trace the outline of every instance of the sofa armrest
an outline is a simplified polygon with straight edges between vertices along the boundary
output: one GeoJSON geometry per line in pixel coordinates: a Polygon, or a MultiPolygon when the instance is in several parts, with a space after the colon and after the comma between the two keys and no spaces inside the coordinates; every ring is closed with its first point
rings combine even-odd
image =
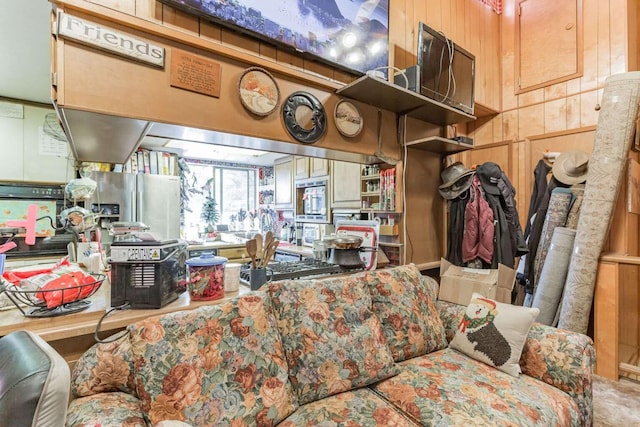
{"type": "Polygon", "coordinates": [[[577,403],[582,414],[584,425],[590,426],[593,418],[592,391],[593,370],[595,363],[595,349],[592,340],[588,336],[540,324],[535,322],[530,330],[519,362],[523,373],[558,388],[571,396],[577,403]]]}
{"type": "Polygon", "coordinates": [[[125,426],[130,427],[147,427],[142,406],[142,402],[137,398],[127,393],[119,392],[106,392],[76,399],[71,402],[67,410],[66,427],[84,427],[88,426],[117,427],[125,426]]]}
{"type": "MultiPolygon", "coordinates": [[[[595,361],[595,349],[592,341],[588,336],[540,324],[534,323],[529,332],[519,363],[523,373],[553,386],[567,393],[575,400],[579,407],[583,418],[584,425],[589,426],[592,422],[592,378],[595,361]]],[[[456,332],[458,324],[467,306],[450,303],[445,301],[437,301],[437,307],[445,329],[448,343],[452,340],[456,332]]]]}
{"type": "Polygon", "coordinates": [[[91,348],[84,353],[76,363],[71,378],[71,391],[74,397],[82,397],[105,392],[120,391],[136,396],[133,375],[133,356],[128,333],[111,342],[94,344],[91,348]]]}

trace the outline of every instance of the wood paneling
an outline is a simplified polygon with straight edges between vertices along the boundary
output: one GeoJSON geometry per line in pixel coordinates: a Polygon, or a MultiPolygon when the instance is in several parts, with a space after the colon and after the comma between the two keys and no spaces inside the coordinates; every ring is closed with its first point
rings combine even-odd
{"type": "Polygon", "coordinates": [[[408,159],[405,164],[406,170],[406,212],[411,213],[406,216],[407,235],[405,243],[406,249],[406,262],[420,264],[440,261],[444,239],[443,202],[437,188],[440,182],[441,157],[437,154],[415,149],[408,149],[408,159]]]}
{"type": "Polygon", "coordinates": [[[600,262],[598,268],[594,298],[594,342],[597,356],[595,374],[616,380],[618,379],[618,354],[619,310],[620,304],[618,288],[619,271],[617,263],[600,262]]]}

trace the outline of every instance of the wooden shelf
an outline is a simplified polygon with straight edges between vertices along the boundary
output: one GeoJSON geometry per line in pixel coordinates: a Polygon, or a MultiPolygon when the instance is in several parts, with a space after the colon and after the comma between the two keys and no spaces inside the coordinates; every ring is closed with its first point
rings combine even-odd
{"type": "Polygon", "coordinates": [[[407,147],[437,153],[452,154],[472,149],[473,145],[461,143],[455,140],[445,138],[437,136],[432,136],[430,137],[405,142],[407,147]]]}
{"type": "Polygon", "coordinates": [[[380,179],[380,175],[364,175],[366,176],[362,176],[361,179],[363,181],[375,180],[379,180],[380,179]]]}
{"type": "Polygon", "coordinates": [[[351,83],[337,90],[336,94],[354,99],[382,109],[388,110],[424,121],[442,126],[458,123],[473,121],[476,117],[431,99],[420,94],[391,83],[386,80],[370,76],[364,75],[351,83]]]}

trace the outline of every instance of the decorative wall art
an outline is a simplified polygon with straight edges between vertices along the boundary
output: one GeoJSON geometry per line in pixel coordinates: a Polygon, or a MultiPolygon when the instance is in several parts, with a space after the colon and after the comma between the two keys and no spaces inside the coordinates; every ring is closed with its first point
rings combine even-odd
{"type": "Polygon", "coordinates": [[[272,75],[267,71],[258,67],[252,67],[245,70],[240,77],[238,86],[241,103],[247,110],[256,115],[261,116],[266,116],[271,114],[277,109],[280,98],[280,93],[276,82],[272,75]]]}
{"type": "Polygon", "coordinates": [[[274,1],[252,0],[216,1],[208,0],[160,0],[160,2],[215,23],[242,32],[308,59],[318,60],[347,71],[362,74],[369,70],[388,65],[389,49],[389,0],[310,0],[304,1],[294,0],[274,1]]]}
{"type": "Polygon", "coordinates": [[[361,114],[357,107],[351,102],[347,100],[340,100],[336,105],[334,112],[334,121],[339,132],[346,137],[355,137],[362,131],[363,125],[363,119],[361,114]]]}
{"type": "Polygon", "coordinates": [[[283,117],[285,126],[290,135],[298,141],[303,143],[310,144],[319,140],[325,134],[327,120],[325,110],[321,102],[313,95],[302,91],[298,91],[291,94],[283,104],[283,117]]]}

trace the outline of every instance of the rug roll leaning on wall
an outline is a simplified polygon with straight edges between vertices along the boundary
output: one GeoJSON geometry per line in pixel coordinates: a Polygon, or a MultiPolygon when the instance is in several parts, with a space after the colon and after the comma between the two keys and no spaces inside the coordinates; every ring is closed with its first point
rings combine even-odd
{"type": "Polygon", "coordinates": [[[581,333],[586,333],[592,304],[599,256],[608,233],[628,154],[633,139],[640,98],[640,72],[631,72],[612,75],[606,79],[598,119],[594,145],[590,161],[583,201],[567,278],[565,286],[558,327],[581,333]]]}

